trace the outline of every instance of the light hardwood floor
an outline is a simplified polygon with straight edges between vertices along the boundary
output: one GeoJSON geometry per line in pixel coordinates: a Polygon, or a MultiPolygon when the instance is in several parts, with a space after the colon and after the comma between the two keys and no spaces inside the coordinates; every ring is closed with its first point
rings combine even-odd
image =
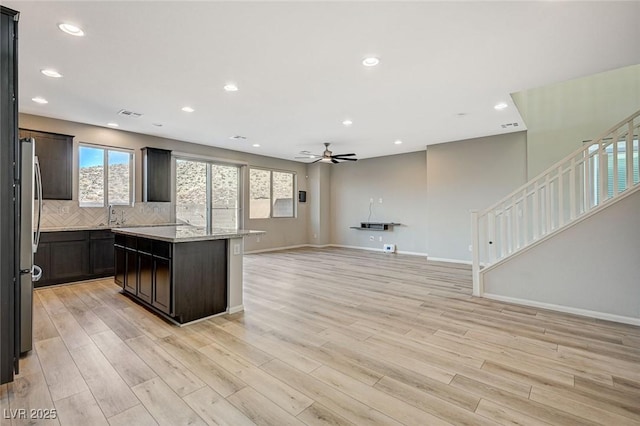
{"type": "Polygon", "coordinates": [[[95,281],[35,291],[35,349],[22,362],[22,372],[12,384],[0,386],[1,424],[126,425],[164,424],[169,425],[224,424],[397,425],[590,424],[617,425],[640,424],[640,328],[470,297],[470,271],[467,266],[430,262],[421,257],[332,248],[294,250],[245,256],[245,312],[215,318],[181,328],[169,324],[121,294],[111,280],[95,281]],[[28,419],[31,409],[56,409],[57,419],[46,421],[6,419],[24,408],[28,419]]]}

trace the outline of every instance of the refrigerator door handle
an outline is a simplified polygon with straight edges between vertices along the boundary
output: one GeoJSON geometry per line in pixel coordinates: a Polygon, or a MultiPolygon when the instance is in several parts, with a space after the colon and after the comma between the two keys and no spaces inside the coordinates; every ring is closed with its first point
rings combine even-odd
{"type": "Polygon", "coordinates": [[[32,277],[32,281],[34,282],[39,281],[42,276],[42,268],[37,265],[33,265],[32,277]]]}
{"type": "Polygon", "coordinates": [[[37,156],[34,156],[34,162],[35,174],[38,199],[38,214],[37,223],[33,246],[33,253],[36,253],[39,243],[41,231],[41,221],[43,205],[42,194],[42,182],[39,162],[37,156]]]}

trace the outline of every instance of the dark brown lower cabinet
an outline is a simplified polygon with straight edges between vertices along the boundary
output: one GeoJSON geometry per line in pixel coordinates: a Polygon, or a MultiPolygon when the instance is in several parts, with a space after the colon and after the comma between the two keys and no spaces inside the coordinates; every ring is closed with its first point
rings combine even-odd
{"type": "Polygon", "coordinates": [[[171,314],[172,285],[171,274],[171,260],[158,257],[153,257],[154,289],[153,300],[152,305],[166,314],[171,314]]]}
{"type": "Polygon", "coordinates": [[[137,260],[138,258],[138,283],[137,296],[144,301],[151,304],[152,298],[152,290],[154,279],[154,260],[152,254],[138,252],[137,260]]]}
{"type": "Polygon", "coordinates": [[[122,246],[114,245],[114,279],[116,283],[123,287],[124,287],[126,270],[126,249],[122,246]]]}
{"type": "Polygon", "coordinates": [[[114,254],[113,245],[114,237],[110,230],[90,230],[88,231],[73,231],[45,232],[41,234],[41,240],[34,258],[34,263],[42,267],[43,275],[39,281],[34,283],[35,288],[50,285],[71,282],[114,275],[114,254]]]}
{"type": "Polygon", "coordinates": [[[129,292],[133,294],[137,294],[137,253],[135,250],[125,249],[125,272],[124,289],[129,292]]]}
{"type": "Polygon", "coordinates": [[[116,274],[115,281],[122,286],[125,293],[135,298],[141,303],[179,323],[184,323],[220,313],[225,312],[227,308],[227,240],[217,240],[177,243],[172,243],[139,237],[134,238],[117,233],[115,243],[116,274]],[[125,269],[120,271],[120,265],[125,269]],[[124,261],[118,260],[122,257],[124,261]]]}

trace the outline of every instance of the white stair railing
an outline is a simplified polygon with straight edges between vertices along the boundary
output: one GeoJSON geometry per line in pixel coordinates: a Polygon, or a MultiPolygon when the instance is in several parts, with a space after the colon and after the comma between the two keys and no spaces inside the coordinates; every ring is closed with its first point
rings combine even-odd
{"type": "Polygon", "coordinates": [[[627,193],[639,184],[640,159],[638,154],[639,150],[640,111],[638,111],[595,140],[586,142],[580,149],[571,154],[490,207],[480,212],[472,210],[472,242],[474,295],[479,296],[483,293],[480,271],[481,266],[488,267],[549,236],[596,209],[627,193]]]}

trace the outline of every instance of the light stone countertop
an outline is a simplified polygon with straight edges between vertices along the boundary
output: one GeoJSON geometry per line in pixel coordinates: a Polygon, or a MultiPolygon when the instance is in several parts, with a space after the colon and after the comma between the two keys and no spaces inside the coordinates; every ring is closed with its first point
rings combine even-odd
{"type": "Polygon", "coordinates": [[[163,226],[179,226],[183,224],[171,223],[163,223],[161,224],[152,224],[130,225],[123,226],[123,225],[90,225],[65,226],[63,227],[51,227],[41,228],[41,232],[51,232],[74,231],[101,230],[117,229],[122,228],[152,227],[163,226]]]}
{"type": "Polygon", "coordinates": [[[144,227],[114,228],[111,230],[115,233],[135,236],[174,243],[178,243],[222,239],[227,239],[264,234],[265,231],[248,230],[238,229],[209,229],[202,227],[198,227],[187,225],[181,225],[179,226],[154,226],[144,227]]]}

